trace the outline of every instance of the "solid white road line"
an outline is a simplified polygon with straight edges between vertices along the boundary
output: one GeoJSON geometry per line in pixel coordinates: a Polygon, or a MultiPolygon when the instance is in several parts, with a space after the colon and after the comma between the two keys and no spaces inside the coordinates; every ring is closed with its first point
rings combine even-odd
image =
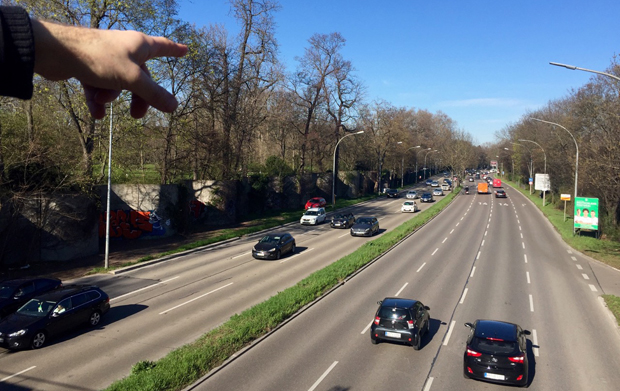
{"type": "Polygon", "coordinates": [[[218,291],[233,284],[233,282],[232,282],[228,284],[211,291],[197,297],[186,302],[180,304],[176,306],[164,311],[159,313],[160,315],[171,311],[185,305],[201,298],[210,294],[218,291]]]}
{"type": "Polygon", "coordinates": [[[125,294],[117,297],[111,298],[110,301],[116,300],[135,293],[148,289],[152,287],[166,283],[175,279],[179,278],[181,276],[177,276],[170,279],[151,285],[125,294]]]}
{"type": "Polygon", "coordinates": [[[409,283],[405,283],[401,288],[395,295],[395,296],[399,296],[400,294],[408,284],[409,283]]]}
{"type": "Polygon", "coordinates": [[[533,299],[532,295],[530,293],[529,297],[530,307],[531,312],[534,312],[533,299]]]}
{"type": "Polygon", "coordinates": [[[577,264],[576,266],[579,270],[583,270],[583,267],[581,265],[577,264]]]}
{"type": "Polygon", "coordinates": [[[527,279],[527,283],[529,284],[531,283],[530,280],[530,276],[529,272],[526,272],[527,279]]]}
{"type": "Polygon", "coordinates": [[[434,378],[433,377],[429,377],[426,382],[425,387],[424,385],[423,391],[430,391],[432,384],[434,378]]]}
{"type": "Polygon", "coordinates": [[[442,244],[445,243],[446,239],[447,241],[447,236],[442,242],[442,244]]]}
{"type": "Polygon", "coordinates": [[[418,268],[416,272],[420,272],[420,271],[426,264],[426,262],[424,263],[418,268]]]}
{"type": "Polygon", "coordinates": [[[582,275],[585,280],[589,280],[589,276],[587,274],[583,273],[582,274],[582,275]]]}
{"type": "Polygon", "coordinates": [[[528,263],[527,256],[525,253],[524,256],[525,263],[528,263]]]}
{"type": "Polygon", "coordinates": [[[245,256],[252,253],[251,252],[252,251],[247,252],[233,257],[230,259],[234,259],[239,258],[245,256]]]}
{"type": "Polygon", "coordinates": [[[338,237],[339,238],[345,237],[346,236],[351,234],[347,233],[345,234],[344,234],[338,237]]]}
{"type": "Polygon", "coordinates": [[[33,369],[37,367],[35,366],[33,366],[26,369],[9,376],[2,379],[0,379],[0,382],[5,382],[5,381],[17,376],[33,369]]]}
{"type": "Polygon", "coordinates": [[[462,296],[459,302],[461,304],[463,304],[464,301],[468,291],[468,288],[465,288],[463,292],[462,296]]]}
{"type": "Polygon", "coordinates": [[[371,326],[374,321],[374,318],[364,329],[360,334],[364,334],[369,330],[371,326]]]}
{"type": "Polygon", "coordinates": [[[446,337],[443,343],[444,346],[447,346],[448,343],[456,322],[457,321],[453,320],[450,325],[448,331],[446,335],[446,337]]]}
{"type": "Polygon", "coordinates": [[[431,255],[434,255],[438,250],[438,248],[436,249],[435,250],[431,255]]]}
{"type": "Polygon", "coordinates": [[[473,277],[476,269],[476,267],[475,265],[472,269],[472,271],[470,275],[470,278],[473,277]]]}
{"type": "Polygon", "coordinates": [[[591,290],[591,291],[596,292],[598,291],[596,287],[594,285],[590,284],[589,285],[589,286],[591,290]]]}
{"type": "Polygon", "coordinates": [[[334,362],[312,386],[308,391],[313,391],[317,387],[338,363],[338,361],[334,361],[334,362]]]}
{"type": "MultiPolygon", "coordinates": [[[[538,344],[537,333],[535,329],[532,329],[532,339],[533,345],[538,346],[538,344]]],[[[533,351],[535,356],[538,357],[539,355],[539,348],[537,347],[533,347],[533,351]]]]}

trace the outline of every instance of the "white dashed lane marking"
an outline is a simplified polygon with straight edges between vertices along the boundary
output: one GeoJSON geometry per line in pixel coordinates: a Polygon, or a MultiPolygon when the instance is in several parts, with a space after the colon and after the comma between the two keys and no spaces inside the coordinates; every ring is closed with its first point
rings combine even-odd
{"type": "Polygon", "coordinates": [[[587,274],[583,273],[582,274],[582,275],[585,280],[589,280],[589,276],[587,274]]]}
{"type": "Polygon", "coordinates": [[[472,269],[470,276],[470,278],[473,277],[476,269],[476,267],[475,265],[472,269]]]}

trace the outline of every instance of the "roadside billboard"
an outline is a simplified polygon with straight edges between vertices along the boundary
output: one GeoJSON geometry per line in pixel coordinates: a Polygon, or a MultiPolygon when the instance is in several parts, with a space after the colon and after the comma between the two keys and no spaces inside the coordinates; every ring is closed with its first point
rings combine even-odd
{"type": "Polygon", "coordinates": [[[543,191],[547,191],[551,190],[549,174],[543,174],[537,173],[536,175],[535,173],[534,189],[537,190],[543,191]]]}
{"type": "Polygon", "coordinates": [[[593,230],[598,230],[599,202],[599,198],[593,198],[575,197],[574,224],[574,228],[593,230]]]}

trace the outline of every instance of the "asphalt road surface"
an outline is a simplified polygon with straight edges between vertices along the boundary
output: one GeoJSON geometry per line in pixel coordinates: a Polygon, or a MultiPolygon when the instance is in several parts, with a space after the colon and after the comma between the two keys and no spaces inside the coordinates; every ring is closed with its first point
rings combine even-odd
{"type": "MultiPolygon", "coordinates": [[[[13,352],[0,351],[0,387],[1,391],[18,390],[99,390],[128,375],[133,365],[140,360],[157,360],[173,349],[192,341],[228,319],[233,315],[261,302],[356,249],[364,243],[375,238],[350,237],[349,230],[331,229],[327,223],[316,226],[303,226],[291,224],[283,229],[291,233],[296,238],[297,252],[275,261],[254,260],[251,255],[251,248],[262,235],[257,235],[128,272],[120,275],[100,275],[82,278],[73,282],[97,284],[111,296],[111,311],[103,318],[99,327],[92,330],[82,328],[52,340],[43,349],[13,352]]],[[[408,219],[416,218],[417,214],[401,213],[399,208],[405,200],[404,196],[397,199],[377,199],[351,208],[356,217],[372,215],[379,217],[381,234],[398,226],[408,219]]],[[[422,210],[431,206],[417,201],[422,210]]]]}

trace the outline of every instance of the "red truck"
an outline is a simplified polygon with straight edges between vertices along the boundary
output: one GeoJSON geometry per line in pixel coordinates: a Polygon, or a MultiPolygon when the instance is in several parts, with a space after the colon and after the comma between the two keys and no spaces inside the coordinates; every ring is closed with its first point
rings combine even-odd
{"type": "Polygon", "coordinates": [[[501,179],[495,178],[494,177],[492,185],[494,189],[495,188],[501,188],[502,186],[501,179]]]}

